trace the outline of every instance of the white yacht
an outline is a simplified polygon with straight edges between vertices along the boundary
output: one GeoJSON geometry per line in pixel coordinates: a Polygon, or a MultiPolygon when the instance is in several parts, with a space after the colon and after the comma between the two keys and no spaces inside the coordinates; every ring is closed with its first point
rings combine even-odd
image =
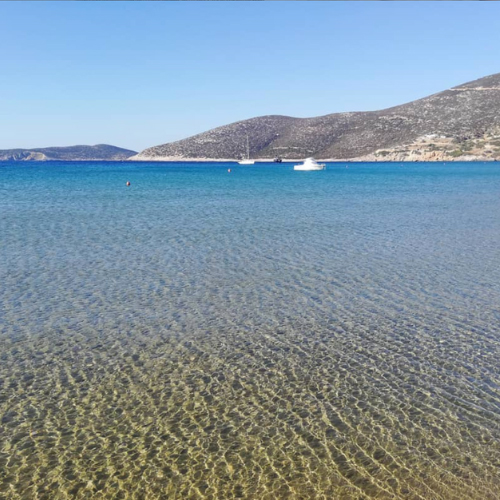
{"type": "Polygon", "coordinates": [[[238,162],[241,165],[252,165],[256,162],[255,161],[250,159],[249,156],[249,139],[247,134],[247,155],[246,159],[242,159],[242,160],[238,162]]]}
{"type": "Polygon", "coordinates": [[[294,165],[294,170],[301,171],[308,171],[325,170],[326,166],[325,164],[320,164],[313,158],[307,158],[303,163],[298,165],[294,165]]]}

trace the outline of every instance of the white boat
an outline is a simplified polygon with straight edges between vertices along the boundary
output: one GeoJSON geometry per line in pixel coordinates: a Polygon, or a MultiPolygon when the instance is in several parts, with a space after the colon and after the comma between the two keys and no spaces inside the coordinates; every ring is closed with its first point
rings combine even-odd
{"type": "Polygon", "coordinates": [[[307,158],[303,163],[298,165],[294,165],[294,170],[301,171],[310,171],[325,170],[326,166],[325,164],[320,164],[313,158],[307,158]]]}
{"type": "Polygon", "coordinates": [[[246,159],[242,159],[242,160],[238,162],[241,165],[252,165],[256,162],[255,161],[250,159],[249,156],[249,139],[247,134],[247,155],[246,159]]]}

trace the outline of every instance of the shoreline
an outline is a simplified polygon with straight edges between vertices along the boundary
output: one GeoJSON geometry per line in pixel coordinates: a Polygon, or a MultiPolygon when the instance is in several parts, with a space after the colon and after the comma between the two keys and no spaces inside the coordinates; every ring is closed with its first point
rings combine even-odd
{"type": "MultiPolygon", "coordinates": [[[[498,162],[500,159],[485,157],[468,156],[463,158],[443,159],[428,159],[424,160],[408,159],[385,159],[373,157],[370,155],[366,157],[346,158],[342,159],[320,158],[315,158],[318,162],[337,163],[444,163],[483,162],[498,162]]],[[[144,162],[173,163],[237,163],[241,160],[237,159],[190,158],[168,157],[144,157],[124,160],[126,162],[136,162],[140,163],[144,162]]],[[[300,163],[304,161],[304,158],[299,158],[295,159],[282,159],[282,163],[300,163]]],[[[272,159],[254,159],[254,163],[277,163],[272,159]]]]}
{"type": "MultiPolygon", "coordinates": [[[[237,164],[241,160],[235,159],[224,159],[202,158],[189,159],[185,158],[167,158],[162,157],[158,158],[124,159],[119,160],[107,159],[74,159],[62,160],[58,159],[36,160],[4,160],[0,159],[0,163],[38,164],[51,163],[157,163],[198,163],[202,164],[215,163],[226,163],[237,164]]],[[[424,160],[406,159],[397,160],[393,159],[356,158],[350,159],[315,159],[319,162],[334,163],[430,163],[493,163],[500,162],[500,159],[475,157],[469,157],[461,159],[428,159],[424,160]]],[[[283,159],[281,163],[277,163],[272,159],[254,159],[255,164],[285,164],[300,163],[304,161],[304,157],[300,159],[283,159]]],[[[253,165],[242,165],[247,167],[253,165]]]]}

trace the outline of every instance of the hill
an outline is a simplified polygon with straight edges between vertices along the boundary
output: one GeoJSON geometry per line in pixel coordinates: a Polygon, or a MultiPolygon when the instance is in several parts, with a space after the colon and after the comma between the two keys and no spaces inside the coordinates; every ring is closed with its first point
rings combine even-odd
{"type": "Polygon", "coordinates": [[[125,160],[137,153],[133,151],[109,145],[101,144],[92,146],[81,145],[66,147],[51,147],[45,148],[23,149],[0,150],[0,160],[3,161],[101,161],[110,161],[125,160]]]}
{"type": "Polygon", "coordinates": [[[237,159],[245,155],[247,134],[250,142],[250,156],[255,159],[267,159],[279,156],[285,159],[296,159],[312,156],[321,159],[379,160],[419,160],[423,161],[444,160],[500,159],[500,72],[412,102],[379,111],[364,112],[337,113],[311,118],[297,118],[273,115],[254,118],[219,127],[186,139],[149,148],[134,156],[129,160],[160,161],[178,160],[237,159]]]}

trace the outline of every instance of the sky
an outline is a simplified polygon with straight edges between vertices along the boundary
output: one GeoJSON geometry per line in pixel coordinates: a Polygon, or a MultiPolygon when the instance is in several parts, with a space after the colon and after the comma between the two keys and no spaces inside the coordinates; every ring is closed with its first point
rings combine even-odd
{"type": "Polygon", "coordinates": [[[176,140],[231,122],[262,115],[277,114],[302,117],[323,115],[336,112],[374,110],[401,104],[500,71],[500,2],[98,2],[0,2],[0,149],[105,143],[136,150],[176,140]]]}

